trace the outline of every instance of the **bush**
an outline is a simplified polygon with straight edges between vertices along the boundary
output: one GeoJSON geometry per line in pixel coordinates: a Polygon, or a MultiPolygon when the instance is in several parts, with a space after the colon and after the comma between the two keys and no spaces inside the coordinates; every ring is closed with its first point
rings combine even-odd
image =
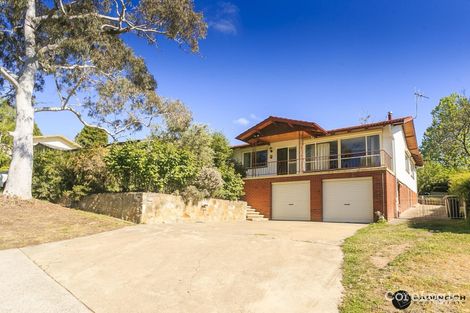
{"type": "Polygon", "coordinates": [[[206,191],[207,195],[211,197],[216,196],[217,192],[223,187],[224,181],[220,173],[217,169],[213,168],[208,168],[206,167],[201,169],[195,181],[195,185],[198,189],[202,191],[206,191]]]}
{"type": "Polygon", "coordinates": [[[449,182],[450,178],[454,171],[445,167],[441,164],[436,162],[426,162],[423,167],[418,169],[417,178],[418,176],[418,192],[421,194],[425,193],[438,192],[447,192],[449,188],[449,182]]]}
{"type": "Polygon", "coordinates": [[[155,192],[172,193],[178,190],[183,190],[197,176],[197,170],[196,161],[193,155],[185,150],[179,149],[171,143],[155,140],[154,141],[142,143],[131,143],[119,144],[112,146],[110,153],[106,158],[106,162],[109,169],[115,176],[117,180],[119,189],[123,191],[136,191],[155,192]]]}
{"type": "Polygon", "coordinates": [[[449,192],[453,195],[455,195],[468,201],[470,200],[470,172],[463,172],[452,175],[450,179],[450,185],[449,192]]]}
{"type": "Polygon", "coordinates": [[[66,174],[69,155],[66,152],[54,150],[46,149],[35,152],[34,156],[32,190],[34,197],[54,202],[58,201],[63,195],[68,186],[67,177],[70,177],[66,174]]]}
{"type": "Polygon", "coordinates": [[[224,184],[217,196],[223,199],[230,200],[238,200],[244,193],[244,184],[241,174],[237,173],[234,167],[229,165],[225,165],[219,168],[219,170],[221,173],[224,184]]]}

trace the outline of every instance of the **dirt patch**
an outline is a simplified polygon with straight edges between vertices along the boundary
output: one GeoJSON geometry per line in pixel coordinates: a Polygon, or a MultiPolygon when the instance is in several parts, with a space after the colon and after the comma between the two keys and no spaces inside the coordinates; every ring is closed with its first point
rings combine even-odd
{"type": "Polygon", "coordinates": [[[376,267],[380,269],[384,268],[398,256],[410,248],[411,245],[408,243],[403,243],[405,244],[393,245],[387,246],[386,248],[381,251],[370,257],[372,264],[376,267]]]}
{"type": "Polygon", "coordinates": [[[0,249],[16,248],[31,245],[83,236],[127,226],[133,224],[124,221],[106,216],[81,211],[64,207],[44,201],[37,200],[25,201],[12,198],[8,198],[0,195],[0,249]]]}

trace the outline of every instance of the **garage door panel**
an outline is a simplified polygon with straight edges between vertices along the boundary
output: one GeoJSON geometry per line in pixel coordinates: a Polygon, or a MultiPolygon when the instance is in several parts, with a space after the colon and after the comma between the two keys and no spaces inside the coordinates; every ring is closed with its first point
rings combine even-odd
{"type": "Polygon", "coordinates": [[[349,179],[327,180],[323,180],[323,220],[333,222],[353,222],[368,223],[373,221],[373,203],[372,178],[362,178],[360,179],[349,179]]]}
{"type": "Polygon", "coordinates": [[[304,181],[302,182],[276,183],[272,183],[272,219],[281,220],[310,220],[310,181],[304,181]]]}

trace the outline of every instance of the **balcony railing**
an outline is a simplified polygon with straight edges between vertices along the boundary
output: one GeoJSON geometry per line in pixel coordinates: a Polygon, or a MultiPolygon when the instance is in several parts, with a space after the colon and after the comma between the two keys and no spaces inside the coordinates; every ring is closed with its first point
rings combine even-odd
{"type": "Polygon", "coordinates": [[[382,150],[372,154],[360,153],[353,153],[337,155],[333,155],[322,157],[318,157],[295,159],[283,161],[271,161],[259,164],[256,164],[252,167],[246,169],[246,177],[272,176],[281,175],[288,175],[326,171],[334,171],[344,169],[364,168],[383,167],[390,169],[392,169],[392,157],[386,152],[382,150]]]}

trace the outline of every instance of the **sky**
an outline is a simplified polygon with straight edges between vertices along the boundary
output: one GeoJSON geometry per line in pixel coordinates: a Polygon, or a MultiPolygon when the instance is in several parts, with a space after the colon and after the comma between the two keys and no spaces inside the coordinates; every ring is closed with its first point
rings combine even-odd
{"type": "MultiPolygon", "coordinates": [[[[370,115],[370,122],[385,120],[388,111],[392,111],[394,117],[415,115],[415,87],[430,98],[420,100],[415,124],[419,142],[431,121],[431,110],[438,104],[439,99],[454,92],[465,92],[470,86],[470,0],[314,0],[296,1],[259,0],[221,1],[195,0],[196,9],[203,12],[209,26],[207,38],[200,42],[200,53],[194,54],[163,38],[157,47],[148,46],[145,42],[134,37],[126,39],[139,56],[143,57],[158,82],[158,94],[168,98],[182,100],[192,111],[196,122],[207,124],[214,130],[223,132],[233,145],[237,143],[234,137],[270,115],[318,122],[325,130],[359,124],[361,118],[370,115]]],[[[62,134],[73,139],[83,126],[70,113],[38,113],[36,121],[44,134],[62,134]]],[[[51,90],[46,89],[46,93],[40,96],[44,101],[55,101],[51,90]]],[[[144,136],[146,132],[133,135],[137,138],[144,136]]]]}

